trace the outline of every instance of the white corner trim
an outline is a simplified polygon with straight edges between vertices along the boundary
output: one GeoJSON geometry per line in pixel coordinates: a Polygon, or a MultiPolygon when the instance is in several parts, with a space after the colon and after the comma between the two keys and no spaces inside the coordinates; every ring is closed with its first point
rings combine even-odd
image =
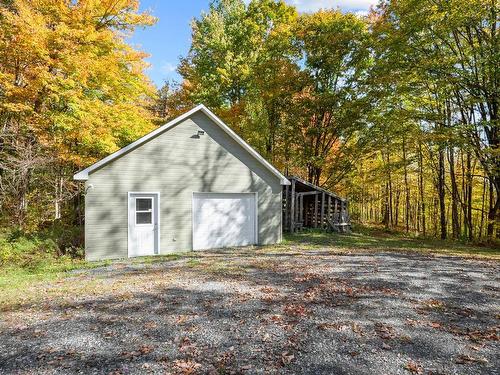
{"type": "Polygon", "coordinates": [[[83,170],[77,173],[73,176],[73,180],[84,181],[88,180],[89,173],[141,145],[161,133],[169,129],[199,111],[204,113],[230,136],[234,140],[242,147],[259,161],[263,166],[280,179],[280,185],[290,185],[290,181],[266,160],[246,142],[240,137],[210,110],[202,104],[200,104],[189,111],[149,133],[123,148],[111,154],[83,170]]]}

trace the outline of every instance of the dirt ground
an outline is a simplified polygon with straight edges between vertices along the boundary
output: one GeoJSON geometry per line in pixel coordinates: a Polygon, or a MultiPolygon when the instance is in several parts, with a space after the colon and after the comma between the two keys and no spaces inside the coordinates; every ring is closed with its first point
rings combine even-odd
{"type": "Polygon", "coordinates": [[[0,374],[131,374],[135,373],[188,374],[499,374],[500,262],[381,251],[338,254],[327,247],[317,250],[299,248],[278,251],[251,248],[202,253],[176,260],[148,262],[123,262],[100,268],[75,272],[68,277],[36,286],[20,293],[18,303],[3,308],[0,320],[0,374]]]}

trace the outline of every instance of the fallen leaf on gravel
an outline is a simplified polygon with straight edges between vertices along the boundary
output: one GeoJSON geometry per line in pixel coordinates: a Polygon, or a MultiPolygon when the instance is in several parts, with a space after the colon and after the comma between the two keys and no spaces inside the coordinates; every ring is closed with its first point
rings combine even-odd
{"type": "Polygon", "coordinates": [[[189,326],[186,329],[187,332],[194,333],[196,332],[201,328],[197,325],[193,324],[189,326]]]}
{"type": "Polygon", "coordinates": [[[353,322],[352,327],[352,331],[358,334],[362,335],[362,329],[357,323],[353,322]]]}
{"type": "Polygon", "coordinates": [[[286,306],[285,304],[284,310],[285,314],[293,316],[298,316],[302,317],[306,316],[310,313],[309,312],[305,307],[304,305],[291,304],[287,304],[286,306]]]}
{"type": "Polygon", "coordinates": [[[381,323],[379,322],[375,324],[375,330],[379,336],[383,339],[391,339],[395,336],[394,328],[387,324],[381,323]]]}
{"type": "Polygon", "coordinates": [[[150,353],[153,351],[154,351],[154,347],[151,345],[142,345],[138,350],[139,353],[143,355],[149,354],[150,353]]]}
{"type": "Polygon", "coordinates": [[[483,344],[480,348],[480,346],[471,345],[469,346],[471,350],[478,351],[483,347],[485,346],[483,344]]]}
{"type": "Polygon", "coordinates": [[[308,289],[307,289],[304,294],[304,299],[310,302],[318,298],[318,297],[320,293],[320,288],[316,287],[312,287],[308,289]]]}
{"type": "Polygon", "coordinates": [[[311,273],[307,273],[305,274],[297,277],[293,279],[293,281],[298,282],[306,282],[319,279],[319,275],[311,273]]]}
{"type": "Polygon", "coordinates": [[[277,289],[270,287],[264,287],[259,290],[263,293],[277,293],[277,289]]]}
{"type": "Polygon", "coordinates": [[[404,343],[411,343],[412,341],[411,337],[407,335],[401,335],[400,337],[399,335],[399,340],[404,343]]]}
{"type": "Polygon", "coordinates": [[[147,322],[144,324],[144,328],[147,329],[154,329],[158,326],[157,325],[154,321],[149,321],[151,322],[147,322]]]}
{"type": "Polygon", "coordinates": [[[198,353],[198,349],[195,343],[192,343],[188,337],[184,337],[179,345],[179,351],[185,353],[189,353],[193,355],[197,355],[198,353]]]}
{"type": "Polygon", "coordinates": [[[433,328],[441,328],[441,324],[437,322],[430,322],[429,326],[430,325],[433,328]]]}
{"type": "Polygon", "coordinates": [[[419,375],[423,374],[423,369],[420,365],[413,361],[409,361],[404,367],[405,369],[413,374],[415,374],[419,375]]]}
{"type": "Polygon", "coordinates": [[[198,363],[190,360],[175,360],[174,362],[174,366],[184,375],[190,375],[196,373],[197,371],[201,366],[202,365],[198,363]]]}
{"type": "Polygon", "coordinates": [[[422,301],[422,306],[423,304],[424,308],[431,309],[444,309],[445,305],[444,302],[440,301],[436,299],[430,299],[422,301]]]}
{"type": "Polygon", "coordinates": [[[348,330],[351,325],[347,322],[325,322],[327,323],[322,323],[317,326],[318,329],[323,330],[334,329],[338,331],[344,331],[348,330]]]}
{"type": "Polygon", "coordinates": [[[487,359],[483,358],[475,357],[465,354],[463,354],[458,356],[455,362],[459,364],[474,363],[474,362],[479,363],[486,363],[488,362],[487,359]]]}
{"type": "Polygon", "coordinates": [[[385,350],[389,350],[393,348],[389,345],[385,343],[382,343],[382,348],[385,350]]]}
{"type": "Polygon", "coordinates": [[[287,353],[289,352],[284,352],[281,357],[282,359],[282,363],[285,365],[289,364],[294,358],[294,355],[292,354],[287,353]]]}
{"type": "Polygon", "coordinates": [[[422,321],[420,320],[416,320],[408,318],[406,320],[406,324],[410,326],[414,326],[413,327],[419,324],[422,324],[422,321]]]}
{"type": "Polygon", "coordinates": [[[500,328],[500,327],[496,326],[498,327],[493,327],[483,330],[481,330],[469,331],[465,333],[472,341],[478,342],[482,340],[486,340],[497,341],[499,340],[499,336],[498,332],[500,328]]]}

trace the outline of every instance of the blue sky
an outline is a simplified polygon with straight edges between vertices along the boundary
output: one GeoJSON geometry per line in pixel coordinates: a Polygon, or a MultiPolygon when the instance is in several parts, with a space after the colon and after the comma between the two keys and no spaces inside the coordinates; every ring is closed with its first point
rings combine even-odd
{"type": "MultiPolygon", "coordinates": [[[[148,10],[159,19],[154,26],[143,29],[138,29],[130,39],[131,43],[137,48],[149,54],[148,62],[152,65],[146,72],[157,86],[161,86],[165,80],[182,80],[175,70],[181,56],[185,56],[189,49],[191,32],[190,23],[193,18],[198,18],[202,12],[208,10],[209,0],[141,0],[141,10],[148,10]]],[[[290,4],[295,5],[300,12],[308,12],[315,11],[321,8],[339,8],[345,11],[366,12],[371,5],[375,4],[377,0],[285,0],[290,4]]]]}

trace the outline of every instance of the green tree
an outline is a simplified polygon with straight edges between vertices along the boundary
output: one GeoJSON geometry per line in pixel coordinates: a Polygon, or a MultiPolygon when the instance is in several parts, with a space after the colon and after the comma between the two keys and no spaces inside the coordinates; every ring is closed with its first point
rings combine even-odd
{"type": "Polygon", "coordinates": [[[296,144],[301,157],[301,163],[306,167],[308,180],[316,184],[338,182],[356,159],[352,153],[362,152],[359,133],[366,124],[366,115],[370,106],[370,100],[365,91],[364,84],[371,61],[368,29],[365,21],[354,14],[344,14],[339,11],[320,11],[316,13],[303,15],[297,23],[296,34],[294,42],[299,49],[301,58],[297,63],[307,76],[307,82],[294,102],[298,110],[296,121],[298,126],[296,144]]]}

